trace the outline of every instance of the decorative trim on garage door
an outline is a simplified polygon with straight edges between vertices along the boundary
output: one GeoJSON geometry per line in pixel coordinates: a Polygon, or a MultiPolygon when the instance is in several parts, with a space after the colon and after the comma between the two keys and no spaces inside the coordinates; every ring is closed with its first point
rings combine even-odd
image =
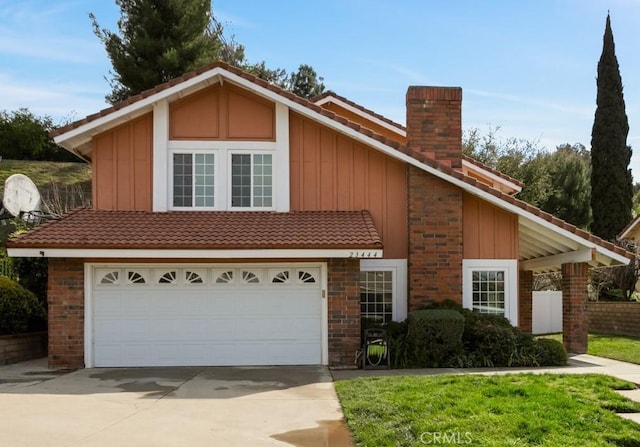
{"type": "Polygon", "coordinates": [[[96,287],[149,286],[163,285],[202,286],[208,286],[221,287],[240,284],[245,285],[255,284],[281,286],[309,286],[317,288],[320,281],[320,268],[307,267],[293,268],[287,268],[283,267],[266,269],[253,267],[231,268],[186,268],[162,267],[150,269],[146,268],[95,268],[96,287]]]}

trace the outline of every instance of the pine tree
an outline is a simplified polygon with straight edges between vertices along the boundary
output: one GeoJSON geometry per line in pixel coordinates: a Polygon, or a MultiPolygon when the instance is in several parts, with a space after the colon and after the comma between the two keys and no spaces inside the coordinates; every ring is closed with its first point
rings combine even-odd
{"type": "Polygon", "coordinates": [[[632,197],[632,177],[629,168],[631,149],[626,142],[629,129],[625,108],[622,83],[609,16],[608,14],[603,40],[603,49],[598,65],[597,90],[597,106],[592,130],[591,151],[592,168],[591,177],[592,188],[591,203],[593,221],[591,227],[593,233],[607,240],[612,240],[631,221],[632,197]]]}
{"type": "Polygon", "coordinates": [[[291,73],[289,81],[289,90],[299,96],[309,99],[321,94],[324,92],[325,86],[323,82],[323,77],[318,77],[316,71],[309,65],[303,64],[299,66],[298,72],[291,73]]]}
{"type": "Polygon", "coordinates": [[[112,92],[106,97],[109,102],[114,103],[178,76],[219,58],[223,44],[221,25],[214,19],[210,0],[116,0],[116,4],[120,7],[121,16],[118,22],[118,33],[100,28],[94,15],[90,14],[95,34],[103,43],[113,66],[111,82],[112,92]]]}

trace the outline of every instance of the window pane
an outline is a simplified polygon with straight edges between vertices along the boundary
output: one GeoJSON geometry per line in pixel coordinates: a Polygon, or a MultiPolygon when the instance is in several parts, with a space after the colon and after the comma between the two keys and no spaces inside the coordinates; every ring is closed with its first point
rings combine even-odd
{"type": "Polygon", "coordinates": [[[379,323],[385,323],[392,320],[392,294],[393,288],[391,271],[364,271],[360,273],[360,287],[361,317],[369,319],[379,323]]]}
{"type": "Polygon", "coordinates": [[[214,206],[214,174],[215,170],[214,159],[214,154],[195,154],[195,189],[194,206],[199,207],[214,206]]]}
{"type": "Polygon", "coordinates": [[[472,309],[484,313],[499,315],[505,316],[505,292],[504,271],[474,271],[472,274],[472,309]]]}
{"type": "Polygon", "coordinates": [[[232,207],[247,207],[251,206],[251,155],[247,154],[232,154],[232,177],[231,181],[232,189],[232,207]]]}
{"type": "Polygon", "coordinates": [[[192,206],[192,199],[193,195],[192,186],[193,181],[191,172],[192,158],[193,160],[192,154],[173,154],[173,181],[174,185],[173,206],[178,207],[188,207],[192,206]]]}
{"type": "Polygon", "coordinates": [[[272,175],[271,177],[272,158],[272,154],[255,154],[254,159],[253,182],[254,186],[253,191],[253,206],[262,207],[271,206],[271,199],[272,175]]]}

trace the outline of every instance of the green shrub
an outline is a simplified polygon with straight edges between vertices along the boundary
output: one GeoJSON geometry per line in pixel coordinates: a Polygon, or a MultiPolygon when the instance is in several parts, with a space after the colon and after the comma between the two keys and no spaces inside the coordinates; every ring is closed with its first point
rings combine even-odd
{"type": "Polygon", "coordinates": [[[411,358],[409,348],[407,341],[408,325],[406,320],[402,322],[396,322],[392,321],[381,327],[387,331],[391,368],[406,368],[411,366],[411,358]]]}
{"type": "Polygon", "coordinates": [[[0,334],[17,334],[46,328],[46,314],[44,308],[39,302],[35,295],[16,282],[4,276],[0,276],[0,334]]]}
{"type": "Polygon", "coordinates": [[[47,302],[48,263],[48,258],[13,258],[13,262],[14,272],[17,277],[18,282],[24,287],[34,293],[37,297],[42,305],[46,308],[47,302]]]}
{"type": "Polygon", "coordinates": [[[567,353],[563,344],[557,340],[546,338],[539,338],[541,339],[536,339],[533,345],[533,351],[539,366],[564,366],[567,362],[567,353]]]}
{"type": "Polygon", "coordinates": [[[407,345],[408,355],[415,365],[421,367],[438,367],[449,366],[453,357],[462,349],[462,335],[464,327],[464,318],[458,311],[451,309],[430,309],[428,310],[421,310],[410,313],[408,318],[407,345]]]}

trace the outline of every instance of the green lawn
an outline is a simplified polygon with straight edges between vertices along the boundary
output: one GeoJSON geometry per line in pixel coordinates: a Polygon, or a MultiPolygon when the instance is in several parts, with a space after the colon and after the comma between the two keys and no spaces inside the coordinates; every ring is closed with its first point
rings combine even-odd
{"type": "MultiPolygon", "coordinates": [[[[588,354],[627,362],[631,363],[640,364],[640,338],[613,335],[599,334],[589,334],[588,343],[588,354]]],[[[562,334],[553,334],[541,336],[547,338],[553,338],[562,342],[562,334]]]]}
{"type": "Polygon", "coordinates": [[[3,159],[0,163],[0,193],[4,188],[4,182],[11,174],[20,173],[27,175],[40,189],[46,189],[53,183],[64,185],[85,184],[91,180],[91,165],[87,163],[34,161],[8,160],[3,159]]]}
{"type": "Polygon", "coordinates": [[[608,376],[594,375],[546,375],[519,374],[503,376],[460,375],[426,376],[390,376],[337,381],[335,385],[349,426],[353,432],[359,447],[391,447],[429,445],[518,446],[574,446],[578,447],[625,446],[640,446],[640,425],[617,416],[615,412],[640,412],[640,405],[618,395],[613,389],[634,389],[635,385],[608,376]]]}

